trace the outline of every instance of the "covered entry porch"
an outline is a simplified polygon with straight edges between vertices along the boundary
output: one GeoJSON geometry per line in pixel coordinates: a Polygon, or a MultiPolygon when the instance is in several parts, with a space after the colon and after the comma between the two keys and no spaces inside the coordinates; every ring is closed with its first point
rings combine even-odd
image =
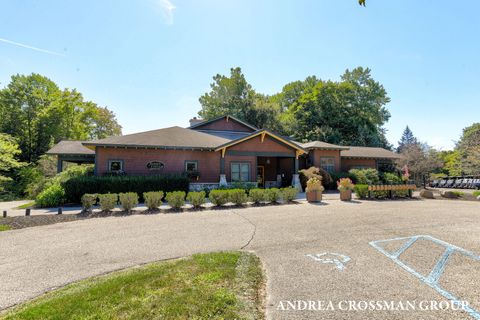
{"type": "Polygon", "coordinates": [[[299,188],[299,179],[298,174],[300,158],[303,154],[306,154],[305,150],[292,141],[286,139],[275,135],[265,130],[261,130],[241,139],[235,140],[219,147],[215,150],[220,152],[221,157],[220,162],[220,184],[223,185],[238,182],[251,182],[255,183],[260,187],[270,188],[271,187],[285,187],[291,185],[299,188]]]}

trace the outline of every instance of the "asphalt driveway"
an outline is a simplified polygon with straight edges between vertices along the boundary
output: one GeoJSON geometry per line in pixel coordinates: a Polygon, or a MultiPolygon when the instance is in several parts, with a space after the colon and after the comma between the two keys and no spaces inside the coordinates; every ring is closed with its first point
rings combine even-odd
{"type": "MultiPolygon", "coordinates": [[[[267,274],[267,316],[273,319],[472,319],[465,311],[442,310],[411,310],[407,311],[363,310],[363,301],[419,302],[424,300],[438,302],[449,300],[371,245],[370,241],[426,235],[480,255],[480,203],[463,201],[423,200],[348,203],[332,200],[320,205],[302,204],[177,214],[101,218],[4,232],[0,232],[0,308],[5,308],[34,297],[48,290],[80,279],[147,262],[184,256],[199,252],[242,249],[254,251],[263,260],[267,274]],[[316,303],[305,309],[302,301],[316,303]],[[325,309],[330,302],[335,310],[325,309]]],[[[473,309],[480,310],[480,261],[455,252],[442,269],[439,284],[449,292],[468,302],[473,309]]],[[[428,275],[446,249],[439,244],[421,238],[399,256],[400,260],[421,274],[428,275]]],[[[387,252],[394,252],[403,245],[403,239],[381,244],[387,252]]]]}

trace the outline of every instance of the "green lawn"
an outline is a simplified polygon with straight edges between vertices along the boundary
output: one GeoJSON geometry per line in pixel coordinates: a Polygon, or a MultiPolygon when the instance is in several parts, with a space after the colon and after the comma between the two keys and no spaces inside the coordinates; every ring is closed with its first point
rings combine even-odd
{"type": "Polygon", "coordinates": [[[10,226],[6,225],[4,225],[0,224],[0,232],[3,231],[11,230],[10,226]]]}
{"type": "Polygon", "coordinates": [[[35,201],[33,201],[28,203],[27,203],[23,205],[17,207],[16,209],[24,209],[31,208],[35,206],[35,201]]]}
{"type": "Polygon", "coordinates": [[[4,315],[1,319],[263,319],[263,298],[262,293],[263,275],[259,259],[252,254],[241,252],[219,252],[221,253],[200,254],[184,259],[152,264],[82,281],[50,293],[16,308],[4,315]]]}

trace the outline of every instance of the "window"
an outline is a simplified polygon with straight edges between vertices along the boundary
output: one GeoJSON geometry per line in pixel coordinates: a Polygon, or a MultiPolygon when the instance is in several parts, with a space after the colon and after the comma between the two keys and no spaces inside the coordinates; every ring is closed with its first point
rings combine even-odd
{"type": "Polygon", "coordinates": [[[320,159],[320,164],[321,168],[328,172],[334,172],[335,170],[335,159],[332,157],[323,157],[321,158],[320,159]]]}
{"type": "Polygon", "coordinates": [[[231,166],[231,178],[232,182],[248,182],[250,179],[250,164],[248,163],[232,163],[231,166]]]}
{"type": "Polygon", "coordinates": [[[198,171],[198,161],[185,161],[185,171],[188,172],[193,172],[198,171]]]}
{"type": "Polygon", "coordinates": [[[123,160],[109,160],[108,163],[108,171],[111,172],[122,172],[123,170],[123,160]]]}

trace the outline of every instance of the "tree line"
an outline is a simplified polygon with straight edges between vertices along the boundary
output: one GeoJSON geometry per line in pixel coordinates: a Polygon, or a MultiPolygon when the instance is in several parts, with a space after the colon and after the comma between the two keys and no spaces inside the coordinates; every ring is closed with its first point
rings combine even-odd
{"type": "Polygon", "coordinates": [[[319,140],[335,144],[358,146],[375,146],[391,148],[386,138],[384,125],[391,116],[385,105],[391,101],[383,85],[373,79],[370,69],[359,67],[352,70],[347,69],[338,81],[325,80],[319,79],[315,76],[310,76],[305,79],[288,83],[276,94],[268,95],[257,92],[247,81],[239,67],[230,69],[230,76],[217,74],[213,77],[214,81],[211,85],[211,90],[200,97],[201,109],[198,114],[204,119],[208,120],[227,114],[234,116],[259,128],[268,129],[293,138],[299,141],[308,141],[319,140]]]}
{"type": "MultiPolygon", "coordinates": [[[[5,188],[5,184],[15,179],[16,185],[21,184],[22,177],[28,180],[39,174],[32,168],[53,168],[43,156],[53,145],[61,140],[83,140],[98,139],[121,134],[121,127],[118,123],[113,112],[106,107],[102,107],[91,101],[85,100],[81,93],[74,89],[61,89],[56,83],[44,76],[34,73],[29,75],[14,75],[6,86],[0,90],[0,192],[5,188]]],[[[10,188],[17,189],[18,186],[10,184],[10,188]]]]}

